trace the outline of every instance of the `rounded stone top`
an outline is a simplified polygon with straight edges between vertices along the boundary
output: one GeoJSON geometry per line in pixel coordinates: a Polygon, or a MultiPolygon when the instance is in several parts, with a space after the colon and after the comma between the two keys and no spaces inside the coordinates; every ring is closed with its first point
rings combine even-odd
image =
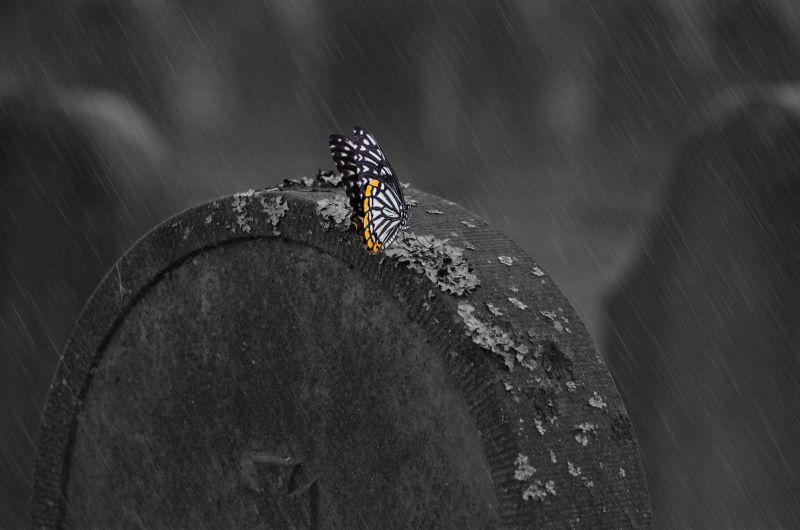
{"type": "Polygon", "coordinates": [[[512,241],[452,202],[409,188],[405,193],[412,206],[411,228],[382,255],[367,254],[350,227],[347,200],[337,175],[321,171],[315,178],[290,181],[270,190],[245,192],[199,205],[157,226],[118,261],[89,300],[66,347],[44,411],[35,475],[34,524],[38,526],[175,525],[372,527],[389,522],[399,526],[648,526],[651,512],[632,427],[609,374],[578,316],[544,271],[512,241]]]}

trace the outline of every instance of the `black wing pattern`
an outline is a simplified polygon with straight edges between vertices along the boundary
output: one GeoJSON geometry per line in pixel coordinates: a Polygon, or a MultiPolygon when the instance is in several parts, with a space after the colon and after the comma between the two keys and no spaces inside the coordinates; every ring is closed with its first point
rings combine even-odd
{"type": "Polygon", "coordinates": [[[404,199],[401,185],[392,167],[373,135],[369,133],[361,127],[355,126],[353,131],[356,137],[357,146],[358,152],[361,156],[359,162],[358,172],[365,174],[376,175],[385,180],[392,186],[401,199],[404,199]]]}
{"type": "Polygon", "coordinates": [[[351,219],[356,230],[369,251],[376,253],[390,245],[401,229],[405,228],[408,217],[409,208],[404,199],[402,188],[394,171],[373,135],[357,125],[354,129],[355,140],[339,134],[332,134],[329,138],[331,154],[337,169],[344,177],[351,208],[351,219]]]}
{"type": "Polygon", "coordinates": [[[363,218],[362,203],[359,190],[357,188],[357,173],[358,167],[357,158],[359,158],[357,144],[351,139],[339,134],[331,134],[329,137],[329,142],[332,158],[336,166],[338,172],[342,174],[350,204],[351,212],[351,220],[357,232],[361,234],[361,228],[360,224],[363,218]]]}

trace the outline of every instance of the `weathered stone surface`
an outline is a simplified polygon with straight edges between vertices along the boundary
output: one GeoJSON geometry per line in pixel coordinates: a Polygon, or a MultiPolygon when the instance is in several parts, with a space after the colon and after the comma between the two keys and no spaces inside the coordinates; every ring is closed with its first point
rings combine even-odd
{"type": "Polygon", "coordinates": [[[328,527],[425,526],[648,526],[650,518],[643,473],[630,423],[608,373],[574,310],[533,260],[503,236],[454,203],[407,189],[414,208],[410,238],[453,247],[434,261],[413,253],[430,251],[426,245],[397,245],[391,255],[367,255],[334,206],[343,192],[327,173],[268,191],[251,191],[198,206],[160,225],[121,258],[87,304],[66,349],[44,415],[36,474],[34,509],[36,525],[103,526],[119,522],[149,526],[195,525],[328,527]],[[454,296],[451,286],[468,277],[470,289],[454,296]],[[465,261],[450,267],[454,255],[465,261]]]}
{"type": "Polygon", "coordinates": [[[732,91],[719,97],[689,136],[676,159],[674,174],[663,205],[643,243],[643,251],[608,301],[610,320],[605,351],[630,410],[647,464],[656,523],[668,527],[795,527],[800,526],[798,441],[800,437],[800,369],[797,352],[800,336],[800,253],[800,92],[792,87],[732,91]]]}

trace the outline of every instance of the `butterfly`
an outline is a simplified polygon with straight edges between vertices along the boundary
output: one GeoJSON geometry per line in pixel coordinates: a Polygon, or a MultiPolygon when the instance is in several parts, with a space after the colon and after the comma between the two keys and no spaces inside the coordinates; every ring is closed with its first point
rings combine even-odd
{"type": "Polygon", "coordinates": [[[400,230],[407,230],[411,207],[406,203],[400,183],[393,169],[373,135],[356,125],[353,130],[355,140],[339,134],[330,134],[329,139],[331,154],[338,171],[344,176],[351,209],[351,219],[358,234],[369,252],[376,253],[387,248],[394,241],[400,230]]]}

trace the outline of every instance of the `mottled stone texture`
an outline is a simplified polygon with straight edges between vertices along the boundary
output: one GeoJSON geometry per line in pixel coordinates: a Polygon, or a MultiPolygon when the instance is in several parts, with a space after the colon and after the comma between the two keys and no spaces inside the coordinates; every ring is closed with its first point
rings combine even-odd
{"type": "Polygon", "coordinates": [[[196,256],[151,288],[116,330],[99,363],[79,421],[67,493],[70,502],[66,520],[73,526],[106,526],[133,516],[148,527],[166,524],[254,526],[264,519],[281,521],[280,505],[288,499],[269,490],[274,484],[247,475],[246,460],[254,453],[265,453],[301,461],[309,479],[320,482],[319,508],[327,524],[339,527],[383,517],[413,526],[442,522],[491,524],[497,520],[489,467],[466,406],[419,326],[347,266],[314,248],[279,239],[245,241],[196,256]]]}
{"type": "Polygon", "coordinates": [[[88,302],[64,354],[44,414],[35,481],[34,516],[36,525],[102,526],[108,525],[274,527],[410,527],[649,526],[649,505],[636,444],[629,421],[607,371],[574,311],[538,266],[513,243],[455,204],[408,189],[407,196],[416,204],[410,238],[424,235],[443,240],[466,260],[457,267],[409,255],[428,247],[410,245],[391,256],[366,254],[346,224],[324,212],[342,189],[319,177],[266,192],[249,192],[201,205],[158,226],[121,259],[88,302]],[[481,284],[460,297],[446,292],[453,273],[481,284]]]}

